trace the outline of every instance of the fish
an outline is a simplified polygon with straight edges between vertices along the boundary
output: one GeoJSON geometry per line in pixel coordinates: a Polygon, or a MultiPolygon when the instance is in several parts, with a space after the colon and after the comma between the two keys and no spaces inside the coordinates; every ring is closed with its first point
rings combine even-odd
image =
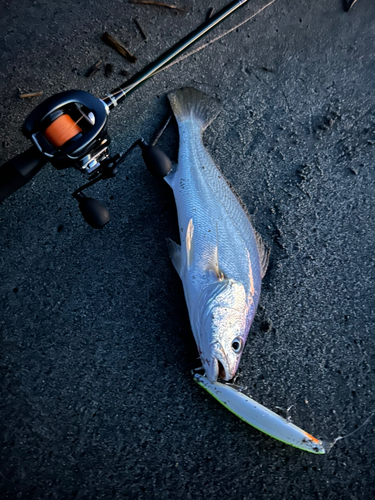
{"type": "Polygon", "coordinates": [[[202,133],[218,115],[221,109],[221,101],[193,88],[188,87],[168,93],[168,98],[178,125],[179,135],[179,145],[178,162],[164,179],[173,190],[177,210],[180,239],[180,245],[168,238],[167,243],[171,260],[182,281],[191,327],[205,374],[212,384],[220,378],[225,381],[231,381],[236,374],[244,348],[250,327],[254,319],[259,300],[262,279],[267,268],[270,253],[251,224],[249,215],[244,205],[229,185],[202,142],[202,133]]]}

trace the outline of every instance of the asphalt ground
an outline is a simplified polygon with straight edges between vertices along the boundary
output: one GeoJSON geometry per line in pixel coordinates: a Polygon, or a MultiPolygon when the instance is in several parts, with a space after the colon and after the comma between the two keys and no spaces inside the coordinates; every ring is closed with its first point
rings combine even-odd
{"type": "MultiPolygon", "coordinates": [[[[71,193],[86,180],[74,169],[58,171],[50,165],[0,205],[0,264],[1,400],[0,495],[2,499],[135,499],[369,499],[375,496],[375,416],[362,426],[374,411],[375,393],[374,209],[375,77],[375,3],[371,0],[358,0],[349,12],[344,11],[342,0],[278,1],[241,28],[148,81],[109,116],[113,153],[123,151],[141,136],[150,139],[168,114],[167,91],[191,85],[223,100],[223,111],[204,135],[205,145],[252,215],[253,223],[271,250],[270,266],[263,283],[260,305],[242,357],[240,381],[254,399],[284,415],[289,405],[291,420],[318,438],[328,439],[358,431],[337,443],[327,456],[312,455],[273,440],[240,421],[194,383],[190,370],[198,365],[198,356],[190,328],[181,283],[168,258],[165,239],[179,239],[173,196],[167,184],[150,176],[137,150],[128,157],[115,179],[102,182],[86,192],[108,206],[112,221],[102,230],[91,229],[83,220],[71,193]]],[[[0,164],[29,147],[19,130],[26,115],[44,99],[66,89],[82,89],[101,97],[124,80],[121,69],[133,75],[201,23],[212,5],[218,11],[227,1],[175,1],[189,9],[188,13],[118,1],[19,1],[1,2],[0,164]],[[133,65],[100,40],[105,30],[117,37],[139,58],[133,65]],[[108,79],[102,69],[91,78],[84,77],[88,68],[99,59],[114,66],[108,79]],[[19,93],[43,91],[42,97],[19,99],[19,93]],[[133,18],[137,18],[149,39],[144,42],[133,18]]],[[[244,5],[210,37],[229,29],[266,3],[256,0],[244,5]]],[[[178,149],[178,130],[173,121],[158,143],[175,161],[178,149]]]]}

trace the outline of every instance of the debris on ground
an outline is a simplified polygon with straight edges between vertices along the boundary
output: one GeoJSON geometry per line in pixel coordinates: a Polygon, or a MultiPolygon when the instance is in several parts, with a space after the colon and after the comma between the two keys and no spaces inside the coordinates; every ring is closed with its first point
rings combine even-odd
{"type": "Polygon", "coordinates": [[[138,19],[135,18],[134,21],[142,37],[146,42],[147,40],[147,36],[139,22],[138,19]]]}
{"type": "Polygon", "coordinates": [[[105,66],[105,76],[108,78],[112,76],[113,72],[113,65],[109,63],[108,62],[105,66]]]}
{"type": "Polygon", "coordinates": [[[101,38],[103,42],[112,47],[113,48],[130,62],[135,63],[138,59],[133,55],[119,42],[111,35],[107,32],[104,32],[101,38]]]}
{"type": "Polygon", "coordinates": [[[28,98],[41,96],[43,93],[43,91],[39,91],[41,92],[37,92],[21,94],[18,96],[21,98],[28,98]]]}
{"type": "Polygon", "coordinates": [[[91,77],[99,71],[100,66],[102,63],[102,61],[100,60],[98,61],[88,69],[85,76],[88,78],[91,77]]]}
{"type": "Polygon", "coordinates": [[[173,113],[171,112],[170,111],[164,123],[156,133],[151,143],[151,146],[155,146],[161,137],[171,120],[173,116],[173,113]]]}
{"type": "Polygon", "coordinates": [[[206,20],[209,20],[212,16],[214,12],[214,7],[210,7],[208,10],[206,17],[206,20]]]}
{"type": "Polygon", "coordinates": [[[188,12],[188,9],[181,7],[157,1],[151,0],[129,0],[129,3],[133,4],[146,5],[158,6],[176,10],[183,12],[188,12]]]}

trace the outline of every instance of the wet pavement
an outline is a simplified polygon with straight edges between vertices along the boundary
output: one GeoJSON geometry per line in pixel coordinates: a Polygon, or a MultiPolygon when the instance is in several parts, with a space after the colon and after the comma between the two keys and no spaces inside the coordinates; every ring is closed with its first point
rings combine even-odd
{"type": "MultiPolygon", "coordinates": [[[[132,151],[114,179],[100,183],[86,191],[110,208],[111,222],[100,231],[86,225],[71,194],[86,180],[76,169],[58,171],[48,164],[27,185],[0,204],[0,333],[1,403],[0,492],[3,499],[106,499],[110,498],[169,499],[369,499],[375,495],[375,416],[359,429],[374,410],[375,396],[374,294],[375,144],[375,2],[360,0],[346,13],[343,1],[278,1],[233,33],[149,80],[109,116],[113,153],[122,152],[140,137],[150,140],[169,112],[166,92],[189,85],[223,100],[223,111],[204,135],[204,143],[252,215],[252,221],[271,250],[270,265],[263,284],[260,306],[242,357],[240,381],[252,398],[283,415],[290,405],[291,420],[315,436],[327,440],[359,430],[336,444],[327,456],[314,456],[276,441],[241,422],[194,383],[190,371],[198,365],[197,352],[190,328],[181,283],[168,258],[165,238],[179,239],[173,196],[167,184],[148,175],[139,150],[132,151]]],[[[123,70],[131,76],[203,22],[210,7],[224,8],[226,1],[175,1],[189,13],[154,6],[132,5],[125,1],[20,1],[1,4],[0,164],[29,147],[19,130],[26,115],[44,99],[65,89],[82,89],[101,97],[124,81],[123,70]],[[132,65],[100,40],[105,30],[115,36],[139,59],[132,65]],[[90,78],[84,77],[89,67],[101,59],[101,69],[90,78]],[[43,96],[20,100],[18,94],[43,90],[43,96]],[[146,42],[134,22],[135,17],[148,37],[146,42]],[[105,77],[104,64],[113,66],[111,77],[105,77]]],[[[266,4],[257,0],[247,3],[204,41],[234,26],[266,4]]],[[[177,160],[178,130],[173,121],[158,143],[173,160],[177,160]]]]}

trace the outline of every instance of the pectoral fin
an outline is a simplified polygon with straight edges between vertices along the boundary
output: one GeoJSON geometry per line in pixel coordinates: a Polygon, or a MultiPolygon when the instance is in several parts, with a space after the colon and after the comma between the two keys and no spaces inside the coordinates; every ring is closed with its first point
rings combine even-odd
{"type": "Polygon", "coordinates": [[[186,245],[186,264],[182,254],[181,246],[176,243],[171,239],[167,239],[167,244],[170,257],[173,264],[181,279],[182,277],[183,270],[185,267],[189,268],[192,264],[194,253],[194,249],[193,238],[194,228],[192,218],[189,222],[186,232],[185,247],[186,245]]]}
{"type": "Polygon", "coordinates": [[[216,245],[215,247],[208,266],[208,270],[210,270],[214,272],[219,280],[222,280],[226,278],[226,276],[224,272],[220,269],[219,264],[219,243],[218,228],[216,223],[216,245]]]}
{"type": "Polygon", "coordinates": [[[171,188],[173,189],[175,176],[178,166],[176,163],[172,162],[172,169],[164,178],[164,179],[171,188]]]}
{"type": "Polygon", "coordinates": [[[181,277],[182,267],[181,246],[176,243],[172,240],[168,238],[167,240],[167,244],[170,257],[173,264],[176,270],[180,277],[181,277]]]}
{"type": "Polygon", "coordinates": [[[191,265],[193,260],[194,252],[193,236],[194,230],[193,220],[191,218],[188,224],[186,235],[186,246],[187,262],[187,266],[189,269],[191,265]]]}

